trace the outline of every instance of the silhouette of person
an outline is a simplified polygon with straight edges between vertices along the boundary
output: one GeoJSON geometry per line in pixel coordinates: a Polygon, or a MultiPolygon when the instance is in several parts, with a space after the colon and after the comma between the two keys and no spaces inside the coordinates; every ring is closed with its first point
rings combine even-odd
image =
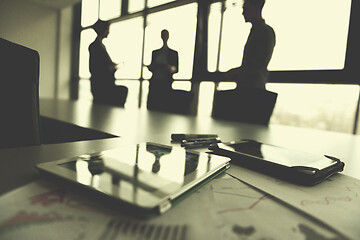
{"type": "Polygon", "coordinates": [[[152,72],[152,76],[150,80],[149,86],[148,103],[158,100],[165,101],[161,99],[171,93],[173,80],[173,74],[178,72],[178,52],[168,47],[169,31],[165,29],[161,31],[161,37],[163,42],[163,46],[159,49],[153,51],[150,65],[147,66],[150,72],[152,72]]]}
{"type": "Polygon", "coordinates": [[[244,0],[243,5],[243,14],[245,22],[249,22],[253,25],[244,48],[243,54],[242,65],[239,67],[231,69],[223,74],[226,80],[236,80],[238,89],[245,87],[261,89],[265,89],[265,86],[268,80],[268,72],[267,67],[271,59],[273,51],[276,41],[276,37],[273,28],[266,24],[262,16],[262,10],[266,0],[244,0]]]}
{"type": "Polygon", "coordinates": [[[105,47],[101,41],[108,36],[110,23],[106,21],[99,20],[92,26],[96,33],[97,33],[97,37],[94,42],[90,44],[89,49],[90,56],[89,61],[89,68],[91,75],[91,91],[95,102],[104,104],[108,104],[120,106],[124,106],[127,97],[128,91],[127,87],[123,86],[116,86],[114,74],[117,69],[117,65],[111,59],[105,47]]]}

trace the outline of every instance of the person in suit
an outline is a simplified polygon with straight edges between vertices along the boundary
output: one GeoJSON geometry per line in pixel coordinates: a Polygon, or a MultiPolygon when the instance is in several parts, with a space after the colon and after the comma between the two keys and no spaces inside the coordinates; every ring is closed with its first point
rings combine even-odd
{"type": "Polygon", "coordinates": [[[147,66],[150,72],[152,72],[152,76],[150,80],[149,86],[148,103],[153,102],[165,97],[171,93],[172,89],[173,78],[173,74],[178,72],[178,52],[168,47],[169,31],[165,29],[161,31],[161,38],[163,42],[163,46],[159,49],[153,51],[150,65],[147,66]]]}
{"type": "Polygon", "coordinates": [[[90,44],[89,49],[90,58],[89,59],[89,68],[91,75],[91,91],[93,96],[94,102],[98,103],[114,105],[120,106],[124,106],[127,97],[128,91],[127,87],[123,86],[116,86],[114,74],[117,69],[117,65],[113,62],[108,53],[105,46],[103,45],[102,40],[108,36],[110,23],[107,21],[98,20],[93,26],[93,28],[97,34],[97,38],[90,44]]]}
{"type": "Polygon", "coordinates": [[[265,86],[268,80],[268,72],[267,67],[271,59],[276,40],[276,37],[273,28],[266,24],[262,16],[262,10],[266,0],[244,0],[243,7],[243,14],[245,22],[249,22],[253,25],[244,48],[243,54],[242,65],[239,67],[231,69],[227,72],[226,72],[224,77],[228,80],[237,82],[237,88],[242,88],[244,87],[260,89],[265,89],[265,86]]]}

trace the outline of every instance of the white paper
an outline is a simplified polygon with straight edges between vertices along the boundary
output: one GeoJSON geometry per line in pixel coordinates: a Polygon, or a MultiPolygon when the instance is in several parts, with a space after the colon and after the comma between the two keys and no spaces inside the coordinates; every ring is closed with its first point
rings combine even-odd
{"type": "Polygon", "coordinates": [[[17,240],[20,239],[34,239],[38,240],[47,239],[65,239],[69,240],[89,239],[101,240],[124,239],[185,239],[189,228],[183,219],[174,219],[168,222],[160,221],[156,218],[145,220],[125,215],[118,211],[86,198],[63,187],[46,181],[36,181],[9,193],[0,198],[0,240],[11,239],[17,240]]]}
{"type": "Polygon", "coordinates": [[[287,239],[298,240],[307,239],[344,239],[329,229],[325,228],[319,224],[293,210],[286,207],[269,194],[263,193],[255,190],[251,187],[233,178],[227,179],[219,179],[212,182],[210,187],[216,204],[216,208],[214,212],[215,218],[218,222],[218,227],[221,233],[223,240],[232,240],[239,239],[250,240],[255,239],[287,239]]]}
{"type": "Polygon", "coordinates": [[[286,207],[271,196],[258,191],[235,179],[221,177],[211,181],[184,199],[163,215],[146,219],[140,219],[111,208],[111,206],[102,206],[101,201],[96,201],[81,193],[68,188],[64,185],[42,180],[31,183],[0,197],[0,239],[4,240],[11,239],[65,239],[69,240],[88,239],[102,240],[123,239],[163,239],[195,240],[204,239],[208,240],[255,239],[341,239],[338,235],[295,211],[286,207]]]}
{"type": "Polygon", "coordinates": [[[311,187],[296,185],[240,167],[232,165],[228,173],[249,184],[270,194],[273,196],[327,224],[338,231],[352,239],[360,239],[360,189],[360,180],[340,174],[336,174],[327,180],[317,185],[311,187]]]}

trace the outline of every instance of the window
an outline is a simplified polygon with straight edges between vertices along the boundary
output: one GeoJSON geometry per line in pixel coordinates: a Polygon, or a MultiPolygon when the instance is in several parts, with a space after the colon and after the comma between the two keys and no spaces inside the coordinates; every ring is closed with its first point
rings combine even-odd
{"type": "Polygon", "coordinates": [[[221,13],[222,3],[218,2],[216,3],[211,4],[210,9],[208,21],[208,26],[209,24],[208,31],[208,61],[207,65],[208,67],[208,71],[213,72],[215,72],[218,68],[217,63],[218,65],[218,50],[220,41],[221,21],[221,13]]]}
{"type": "Polygon", "coordinates": [[[89,71],[89,53],[88,48],[91,43],[95,40],[97,35],[95,31],[92,29],[86,29],[81,32],[80,39],[80,44],[79,63],[79,74],[80,78],[90,78],[91,76],[90,72],[89,71]]]}
{"type": "MultiPolygon", "coordinates": [[[[272,1],[267,1],[264,7],[263,12],[264,19],[275,30],[276,36],[276,44],[271,62],[269,64],[269,70],[331,70],[344,68],[346,49],[350,15],[351,0],[319,0],[315,1],[311,0],[292,1],[284,0],[274,0],[272,1]]],[[[219,3],[212,4],[209,19],[209,23],[210,29],[216,29],[209,32],[209,51],[209,56],[208,67],[209,71],[214,71],[215,62],[217,62],[216,46],[220,37],[221,41],[219,63],[219,70],[224,71],[241,65],[242,53],[248,35],[251,27],[251,23],[245,23],[242,14],[242,0],[227,0],[225,3],[225,10],[223,18],[222,33],[216,32],[220,29],[221,13],[221,7],[219,3]]]]}
{"type": "Polygon", "coordinates": [[[129,13],[132,13],[137,12],[143,10],[145,5],[145,1],[143,0],[129,0],[128,5],[128,9],[129,13]]]}
{"type": "Polygon", "coordinates": [[[351,0],[319,0],[315,1],[311,0],[291,1],[283,0],[269,1],[264,8],[263,15],[269,25],[273,26],[277,37],[277,41],[272,60],[269,65],[269,70],[316,70],[343,69],[345,61],[345,57],[350,16],[351,0]]]}
{"type": "MultiPolygon", "coordinates": [[[[79,61],[80,93],[80,98],[91,99],[88,63],[89,59],[88,46],[96,37],[95,32],[90,28],[98,19],[111,20],[110,34],[103,42],[114,62],[119,63],[120,68],[116,73],[116,84],[128,86],[129,91],[126,107],[145,108],[151,74],[145,66],[150,64],[152,51],[162,46],[160,31],[166,28],[170,34],[168,45],[179,53],[179,72],[173,76],[175,80],[172,88],[190,91],[193,68],[198,8],[197,1],[181,0],[101,0],[82,0],[81,26],[83,27],[80,38],[79,61]]],[[[294,1],[282,0],[266,1],[263,11],[264,20],[275,29],[276,37],[276,46],[268,68],[275,77],[293,76],[297,82],[304,76],[310,76],[309,81],[315,82],[318,75],[311,70],[342,70],[345,65],[351,5],[356,0],[298,0],[294,1]]],[[[359,85],[327,84],[292,84],[268,83],[266,89],[279,93],[278,100],[270,123],[314,128],[351,133],[354,126],[359,89],[359,85]]],[[[201,44],[207,44],[207,68],[200,72],[226,71],[241,64],[244,46],[251,28],[251,23],[245,23],[242,13],[243,0],[225,0],[223,1],[206,1],[209,5],[208,26],[208,38],[199,42],[199,49],[203,49],[201,44]]],[[[201,80],[199,94],[198,115],[211,115],[214,89],[221,90],[232,89],[237,85],[232,82],[221,82],[216,84],[205,77],[217,75],[206,73],[201,80]]],[[[334,73],[329,71],[319,71],[330,78],[334,73]]]]}
{"type": "Polygon", "coordinates": [[[107,20],[115,18],[120,16],[121,10],[121,1],[117,0],[100,0],[100,5],[99,18],[102,20],[107,20]]]}
{"type": "Polygon", "coordinates": [[[218,65],[220,71],[226,71],[234,67],[240,66],[242,58],[244,45],[245,45],[250,28],[249,24],[245,23],[242,16],[242,0],[238,0],[234,1],[225,1],[225,11],[223,17],[223,24],[221,25],[221,4],[217,3],[211,4],[209,19],[209,34],[208,39],[209,43],[208,47],[213,47],[209,50],[208,70],[213,71],[217,70],[214,67],[218,65]],[[219,43],[219,39],[221,40],[220,44],[220,48],[218,47],[219,43]],[[222,27],[222,32],[219,31],[222,27]]]}
{"type": "Polygon", "coordinates": [[[86,27],[91,25],[95,23],[98,19],[98,14],[99,8],[98,1],[90,0],[82,0],[82,4],[81,21],[81,25],[82,27],[86,27]]]}
{"type": "Polygon", "coordinates": [[[176,0],[147,0],[147,6],[151,8],[152,7],[158,6],[160,5],[174,1],[176,0]]]}
{"type": "Polygon", "coordinates": [[[115,74],[115,79],[139,79],[140,75],[141,64],[142,50],[143,28],[143,17],[138,17],[123,21],[118,22],[110,25],[110,34],[103,42],[107,49],[110,56],[114,62],[119,64],[119,68],[115,74]]]}
{"type": "Polygon", "coordinates": [[[354,125],[354,121],[357,101],[359,96],[359,86],[355,85],[309,84],[290,84],[268,83],[267,89],[278,93],[278,97],[274,111],[270,123],[275,124],[289,125],[308,128],[312,128],[340,132],[352,133],[354,125]]]}

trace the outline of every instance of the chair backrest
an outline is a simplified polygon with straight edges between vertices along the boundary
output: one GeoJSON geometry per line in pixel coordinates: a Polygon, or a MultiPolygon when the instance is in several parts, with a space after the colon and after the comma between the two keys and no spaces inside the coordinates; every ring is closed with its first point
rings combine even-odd
{"type": "Polygon", "coordinates": [[[148,96],[147,103],[147,109],[152,110],[159,111],[168,112],[187,115],[191,114],[191,106],[193,98],[194,97],[192,92],[190,92],[183,90],[171,90],[170,92],[164,93],[149,94],[148,96]]]}
{"type": "Polygon", "coordinates": [[[214,95],[214,99],[212,113],[212,117],[220,119],[237,121],[264,125],[268,125],[270,119],[277,99],[278,94],[270,91],[258,89],[244,88],[238,90],[234,90],[216,91],[214,95]]]}
{"type": "Polygon", "coordinates": [[[40,135],[39,112],[39,95],[38,91],[39,81],[39,55],[37,51],[25,47],[0,38],[0,148],[16,147],[33,145],[37,145],[41,143],[40,135]]]}

